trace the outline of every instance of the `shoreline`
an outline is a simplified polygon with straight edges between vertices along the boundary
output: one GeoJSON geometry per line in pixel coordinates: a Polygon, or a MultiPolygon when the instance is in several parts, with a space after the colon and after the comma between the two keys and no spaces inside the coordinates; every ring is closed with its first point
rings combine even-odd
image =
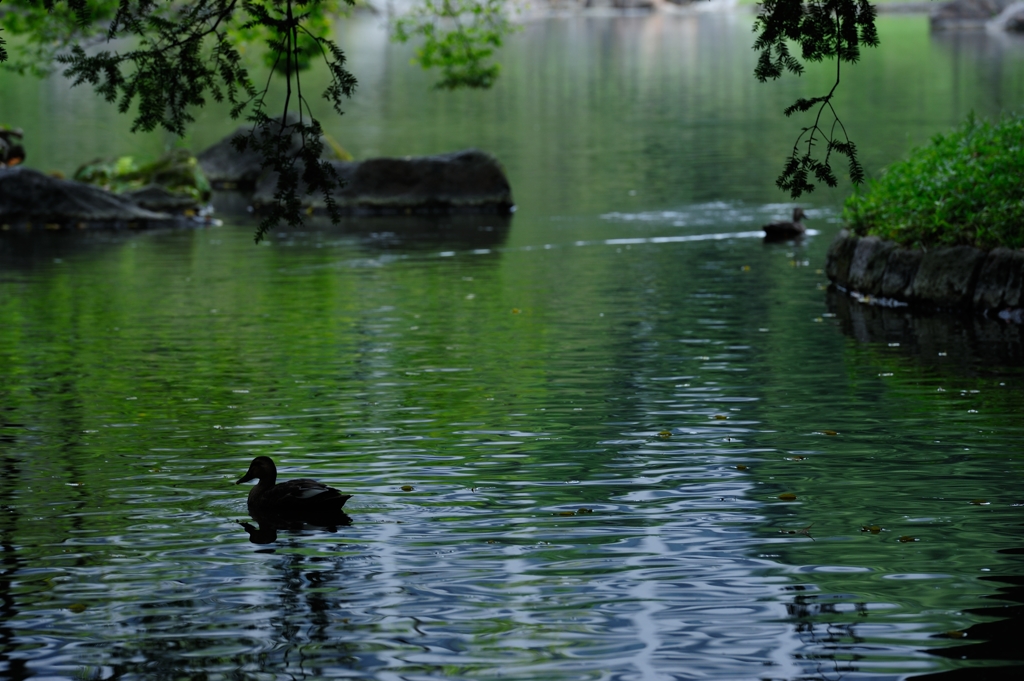
{"type": "MultiPolygon", "coordinates": [[[[665,0],[588,0],[584,2],[566,1],[532,2],[527,1],[514,3],[516,7],[514,20],[525,22],[539,19],[578,16],[599,17],[633,17],[660,14],[671,16],[690,16],[704,14],[726,14],[730,13],[756,15],[761,5],[755,2],[739,2],[735,0],[699,0],[685,4],[678,4],[665,0]]],[[[875,6],[879,14],[928,14],[945,4],[937,0],[896,0],[892,2],[876,2],[875,6]]]]}

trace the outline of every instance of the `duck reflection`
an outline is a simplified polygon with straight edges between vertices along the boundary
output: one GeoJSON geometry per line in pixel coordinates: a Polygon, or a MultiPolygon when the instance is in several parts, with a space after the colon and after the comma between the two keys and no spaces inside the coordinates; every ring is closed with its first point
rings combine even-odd
{"type": "Polygon", "coordinates": [[[330,532],[335,532],[341,527],[351,526],[352,522],[351,517],[341,511],[335,518],[325,518],[325,524],[262,517],[256,521],[256,525],[246,521],[239,521],[240,525],[245,529],[249,536],[249,541],[254,544],[263,545],[274,544],[278,539],[278,531],[295,533],[314,530],[330,532]]]}

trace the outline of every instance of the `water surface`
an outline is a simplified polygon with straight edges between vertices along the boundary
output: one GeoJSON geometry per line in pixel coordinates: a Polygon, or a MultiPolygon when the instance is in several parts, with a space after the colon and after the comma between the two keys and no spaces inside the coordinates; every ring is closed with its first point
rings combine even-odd
{"type": "MultiPolygon", "coordinates": [[[[843,193],[817,193],[806,204],[816,234],[801,244],[762,245],[757,226],[790,210],[772,181],[796,129],[779,114],[787,102],[828,82],[825,70],[772,86],[754,82],[748,16],[552,20],[529,25],[505,50],[503,80],[493,92],[443,95],[363,18],[345,28],[361,89],[348,114],[328,126],[356,155],[429,153],[476,145],[497,153],[509,171],[519,209],[511,219],[363,220],[275,233],[264,246],[252,245],[253,222],[243,213],[223,212],[224,227],[143,233],[7,236],[0,242],[0,663],[6,678],[727,679],[887,679],[999,663],[1010,647],[979,655],[955,647],[978,640],[1009,581],[1021,579],[1021,330],[982,320],[864,310],[827,294],[822,268],[843,193]],[[316,477],[352,494],[350,527],[252,536],[243,527],[246,489],[232,485],[256,455],[272,455],[285,477],[316,477]]],[[[967,113],[999,114],[1021,104],[1021,45],[977,36],[931,38],[919,17],[881,20],[883,47],[850,72],[843,108],[872,174],[967,113]]],[[[123,135],[123,122],[85,92],[4,77],[0,117],[24,126],[36,166],[69,168],[97,153],[157,153],[167,139],[123,135]]],[[[189,141],[203,147],[235,126],[211,109],[189,141]]]]}

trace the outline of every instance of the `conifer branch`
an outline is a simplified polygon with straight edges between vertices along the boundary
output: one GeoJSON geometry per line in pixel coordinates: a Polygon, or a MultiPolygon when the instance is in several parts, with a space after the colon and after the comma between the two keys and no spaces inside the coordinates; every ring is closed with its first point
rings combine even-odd
{"type": "Polygon", "coordinates": [[[795,199],[816,189],[810,177],[831,187],[837,186],[838,181],[831,165],[833,152],[847,157],[851,182],[858,184],[864,180],[864,172],[857,156],[856,146],[850,138],[833,104],[833,99],[841,80],[842,62],[854,63],[860,59],[860,46],[875,46],[879,43],[875,25],[876,9],[868,0],[766,0],[755,22],[755,31],[760,31],[753,48],[760,51],[754,76],[761,82],[781,77],[785,70],[800,76],[804,70],[803,64],[789,52],[789,41],[800,44],[802,60],[815,62],[832,58],[836,59],[836,78],[828,94],[807,99],[800,98],[783,111],[787,117],[817,108],[813,124],[802,128],[775,184],[788,192],[795,199]],[[826,130],[822,128],[822,117],[826,110],[833,116],[832,125],[826,130]],[[824,154],[816,154],[814,148],[824,142],[824,154]]]}

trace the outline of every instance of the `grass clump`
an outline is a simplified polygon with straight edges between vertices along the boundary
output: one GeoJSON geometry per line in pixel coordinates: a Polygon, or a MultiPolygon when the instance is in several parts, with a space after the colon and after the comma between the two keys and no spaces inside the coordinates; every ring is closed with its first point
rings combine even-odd
{"type": "Polygon", "coordinates": [[[970,245],[985,249],[1001,246],[1012,248],[1024,248],[1024,116],[1011,116],[997,123],[977,121],[972,114],[965,123],[948,135],[936,135],[929,146],[913,150],[907,160],[891,165],[880,179],[870,181],[866,191],[859,191],[846,200],[843,218],[856,234],[876,236],[912,247],[970,245]]]}

